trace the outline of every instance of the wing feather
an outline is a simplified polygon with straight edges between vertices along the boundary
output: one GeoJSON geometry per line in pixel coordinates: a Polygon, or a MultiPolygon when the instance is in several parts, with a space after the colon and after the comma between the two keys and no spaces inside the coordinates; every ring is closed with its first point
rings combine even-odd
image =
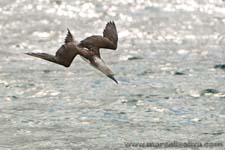
{"type": "Polygon", "coordinates": [[[25,54],[36,57],[52,62],[57,64],[62,65],[66,67],[69,67],[71,64],[74,58],[76,57],[77,53],[70,49],[64,47],[66,46],[62,45],[58,50],[55,55],[56,56],[46,53],[25,53],[25,54]]]}
{"type": "Polygon", "coordinates": [[[102,48],[111,49],[116,50],[118,41],[118,36],[116,26],[114,22],[112,21],[111,21],[107,23],[105,29],[103,31],[103,36],[95,35],[88,37],[81,41],[79,45],[83,47],[85,47],[89,49],[90,50],[94,51],[99,58],[100,58],[100,54],[99,49],[102,48]]]}
{"type": "Polygon", "coordinates": [[[69,28],[67,28],[67,32],[68,30],[67,35],[64,41],[65,43],[66,44],[70,42],[73,42],[74,41],[73,36],[70,31],[69,28]]]}

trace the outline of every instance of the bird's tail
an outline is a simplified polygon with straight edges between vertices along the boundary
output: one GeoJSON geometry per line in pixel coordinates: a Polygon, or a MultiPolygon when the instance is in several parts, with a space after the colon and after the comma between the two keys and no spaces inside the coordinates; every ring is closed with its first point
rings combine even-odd
{"type": "Polygon", "coordinates": [[[55,56],[45,53],[25,53],[25,54],[36,57],[49,61],[54,63],[58,63],[55,56]]]}

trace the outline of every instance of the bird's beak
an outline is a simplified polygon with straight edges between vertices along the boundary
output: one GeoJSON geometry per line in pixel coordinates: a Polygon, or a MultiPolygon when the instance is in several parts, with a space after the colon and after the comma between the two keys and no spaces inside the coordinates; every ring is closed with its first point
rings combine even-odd
{"type": "Polygon", "coordinates": [[[118,84],[118,82],[114,77],[113,75],[107,75],[107,76],[118,84]]]}

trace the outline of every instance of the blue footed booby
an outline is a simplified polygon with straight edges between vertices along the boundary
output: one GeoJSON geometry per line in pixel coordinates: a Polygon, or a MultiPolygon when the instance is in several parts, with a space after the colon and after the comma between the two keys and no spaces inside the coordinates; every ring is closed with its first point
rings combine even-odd
{"type": "Polygon", "coordinates": [[[107,66],[103,60],[100,55],[100,48],[110,49],[115,50],[117,49],[118,37],[116,26],[114,22],[112,21],[111,21],[107,23],[103,32],[103,36],[99,35],[94,35],[90,36],[79,42],[76,41],[71,33],[69,29],[66,37],[63,45],[57,50],[55,55],[53,55],[46,53],[25,53],[25,54],[43,59],[63,66],[68,67],[69,67],[76,56],[79,55],[86,61],[95,68],[102,72],[103,73],[118,84],[118,81],[114,78],[114,74],[108,66],[107,68],[107,66]]]}

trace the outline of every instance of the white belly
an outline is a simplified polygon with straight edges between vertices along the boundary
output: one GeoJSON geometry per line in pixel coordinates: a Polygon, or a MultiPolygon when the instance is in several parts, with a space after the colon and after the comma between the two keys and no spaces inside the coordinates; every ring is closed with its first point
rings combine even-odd
{"type": "Polygon", "coordinates": [[[103,60],[97,57],[94,57],[94,60],[95,64],[89,63],[91,62],[87,59],[83,57],[82,57],[85,61],[95,68],[102,72],[103,73],[108,76],[109,75],[113,75],[113,73],[107,66],[103,60]]]}

